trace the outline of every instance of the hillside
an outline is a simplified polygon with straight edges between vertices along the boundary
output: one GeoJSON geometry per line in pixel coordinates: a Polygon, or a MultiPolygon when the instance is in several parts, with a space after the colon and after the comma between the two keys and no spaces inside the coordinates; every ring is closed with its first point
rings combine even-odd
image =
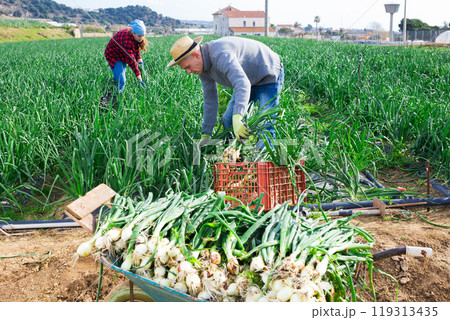
{"type": "Polygon", "coordinates": [[[50,19],[62,23],[76,23],[110,25],[124,25],[135,19],[141,19],[148,27],[159,27],[172,28],[184,26],[184,23],[179,20],[163,16],[145,6],[129,6],[117,8],[112,8],[100,9],[97,11],[86,11],[82,9],[74,8],[48,0],[0,0],[0,15],[4,15],[13,17],[50,19]]]}

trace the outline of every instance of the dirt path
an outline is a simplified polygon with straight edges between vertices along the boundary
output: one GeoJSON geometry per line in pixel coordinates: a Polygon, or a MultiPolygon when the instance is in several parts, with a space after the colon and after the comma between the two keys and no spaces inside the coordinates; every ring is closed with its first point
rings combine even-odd
{"type": "MultiPolygon", "coordinates": [[[[15,256],[29,254],[45,253],[51,251],[50,255],[30,256],[0,259],[0,272],[2,276],[0,280],[0,301],[15,301],[19,302],[38,301],[95,301],[97,289],[97,283],[99,272],[98,263],[93,256],[82,258],[75,262],[74,255],[79,244],[90,238],[89,234],[80,228],[52,230],[52,229],[36,231],[32,234],[19,236],[0,236],[0,257],[15,256]]],[[[103,279],[102,292],[107,294],[113,286],[121,281],[124,277],[117,277],[112,281],[114,275],[113,271],[107,271],[103,279]]]]}
{"type": "MultiPolygon", "coordinates": [[[[70,229],[58,229],[38,230],[31,234],[18,236],[7,236],[0,234],[0,302],[54,301],[95,301],[99,271],[99,262],[92,256],[81,258],[75,263],[73,257],[79,244],[90,238],[89,234],[80,227],[70,229]],[[33,256],[18,256],[27,254],[45,254],[33,256]]],[[[407,302],[424,301],[450,301],[450,240],[449,229],[433,226],[420,219],[414,212],[421,214],[429,220],[442,225],[450,225],[450,206],[445,207],[433,207],[429,213],[425,208],[411,209],[412,215],[410,221],[398,221],[376,217],[360,217],[352,221],[372,233],[376,240],[373,253],[397,247],[410,246],[429,247],[433,249],[433,256],[426,259],[420,257],[398,256],[374,262],[375,267],[394,276],[399,282],[398,300],[407,302]]],[[[378,301],[395,301],[396,284],[387,277],[375,272],[374,279],[378,301]]],[[[124,280],[123,276],[107,269],[104,276],[100,300],[104,299],[114,286],[124,280]]],[[[364,295],[365,301],[371,301],[370,295],[364,295]]],[[[441,196],[438,192],[432,196],[441,196]]]]}

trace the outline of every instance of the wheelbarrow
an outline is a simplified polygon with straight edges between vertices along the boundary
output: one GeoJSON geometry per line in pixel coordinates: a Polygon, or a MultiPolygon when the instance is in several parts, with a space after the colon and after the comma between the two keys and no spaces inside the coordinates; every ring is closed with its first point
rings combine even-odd
{"type": "Polygon", "coordinates": [[[100,261],[106,266],[125,275],[130,280],[121,283],[114,288],[104,300],[110,302],[140,301],[145,302],[192,302],[205,301],[186,294],[181,293],[171,288],[163,286],[147,278],[145,278],[131,272],[125,270],[117,266],[113,260],[105,253],[101,253],[100,257],[100,261]]]}
{"type": "MultiPolygon", "coordinates": [[[[108,301],[143,301],[166,302],[176,302],[205,301],[200,299],[181,293],[171,288],[159,285],[158,283],[125,270],[117,266],[115,261],[105,253],[101,253],[100,259],[103,264],[125,275],[130,280],[121,283],[112,290],[105,300],[108,301]]],[[[93,234],[96,226],[96,217],[93,213],[103,205],[107,205],[112,202],[116,192],[105,184],[101,184],[90,191],[83,196],[66,206],[65,212],[69,217],[80,225],[89,232],[93,234]]]]}

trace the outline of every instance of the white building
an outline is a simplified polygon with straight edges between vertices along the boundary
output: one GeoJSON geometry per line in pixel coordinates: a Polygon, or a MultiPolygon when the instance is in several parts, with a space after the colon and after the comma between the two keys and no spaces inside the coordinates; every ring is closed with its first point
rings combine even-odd
{"type": "Polygon", "coordinates": [[[209,28],[175,28],[174,30],[176,34],[183,34],[208,35],[214,34],[214,33],[213,29],[209,28]]]}
{"type": "Polygon", "coordinates": [[[292,36],[299,36],[303,34],[304,33],[304,29],[300,27],[296,27],[295,25],[287,24],[279,24],[275,27],[277,27],[277,33],[279,33],[280,29],[289,29],[292,36]]]}
{"type": "MultiPolygon", "coordinates": [[[[265,33],[265,11],[241,11],[233,7],[229,6],[213,13],[214,30],[214,34],[223,36],[242,35],[256,35],[263,36],[265,33]]],[[[275,36],[275,30],[269,27],[269,36],[275,36]]]]}
{"type": "Polygon", "coordinates": [[[43,21],[51,25],[51,26],[58,27],[62,27],[63,25],[72,26],[76,26],[76,24],[72,23],[59,23],[55,21],[49,20],[41,20],[43,21]]]}

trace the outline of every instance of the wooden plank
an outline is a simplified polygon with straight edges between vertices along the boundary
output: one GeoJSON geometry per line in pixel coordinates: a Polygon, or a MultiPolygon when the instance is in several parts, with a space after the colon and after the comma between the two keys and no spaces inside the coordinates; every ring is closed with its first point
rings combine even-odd
{"type": "Polygon", "coordinates": [[[376,197],[374,197],[373,200],[373,206],[379,209],[381,217],[384,217],[386,212],[386,207],[387,205],[376,197]]]}
{"type": "Polygon", "coordinates": [[[112,202],[112,200],[117,193],[105,184],[100,184],[100,185],[89,191],[84,196],[79,198],[71,203],[66,207],[66,211],[72,216],[78,220],[80,220],[89,215],[94,211],[101,206],[106,203],[112,202]]]}
{"type": "Polygon", "coordinates": [[[91,233],[93,234],[95,232],[96,224],[96,218],[91,214],[89,214],[82,219],[78,219],[71,214],[66,210],[65,209],[65,214],[70,218],[80,225],[82,227],[87,230],[91,233]]]}

